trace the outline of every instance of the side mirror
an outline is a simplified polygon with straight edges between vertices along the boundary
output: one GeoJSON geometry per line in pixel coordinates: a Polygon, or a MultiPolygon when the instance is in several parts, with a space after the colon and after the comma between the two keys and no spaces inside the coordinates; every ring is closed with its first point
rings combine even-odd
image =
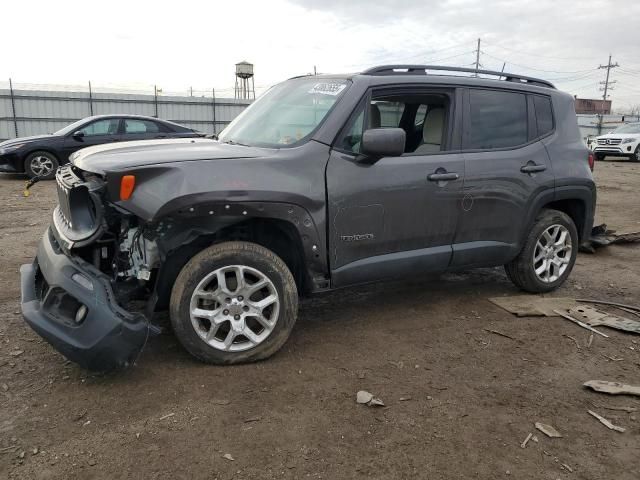
{"type": "Polygon", "coordinates": [[[76,139],[80,139],[84,137],[85,136],[84,132],[80,131],[77,131],[73,133],[72,137],[76,139]]]}
{"type": "Polygon", "coordinates": [[[406,140],[406,132],[400,128],[378,128],[366,130],[363,134],[361,144],[361,150],[363,158],[377,160],[383,157],[395,157],[400,156],[404,153],[406,140]]]}

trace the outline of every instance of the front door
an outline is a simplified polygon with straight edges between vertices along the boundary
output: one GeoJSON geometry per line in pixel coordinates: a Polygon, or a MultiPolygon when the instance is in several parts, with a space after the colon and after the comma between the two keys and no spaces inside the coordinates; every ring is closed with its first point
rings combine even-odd
{"type": "Polygon", "coordinates": [[[519,251],[524,233],[528,203],[540,192],[554,187],[554,176],[547,152],[539,137],[549,131],[537,131],[533,97],[522,92],[481,89],[471,89],[466,92],[463,144],[465,167],[464,193],[458,228],[454,243],[453,267],[491,266],[505,263],[512,259],[519,251]]]}
{"type": "Polygon", "coordinates": [[[90,122],[69,135],[65,139],[63,148],[64,154],[66,159],[77,150],[91,146],[119,141],[121,137],[119,133],[120,123],[120,118],[106,118],[90,122]]]}
{"type": "Polygon", "coordinates": [[[354,114],[334,146],[327,168],[328,214],[330,257],[333,287],[408,275],[444,271],[450,263],[464,173],[464,160],[460,153],[448,153],[452,143],[451,128],[454,112],[453,92],[408,90],[404,92],[396,90],[392,92],[374,91],[354,114]],[[408,135],[404,155],[397,157],[386,157],[370,164],[360,156],[360,142],[365,125],[369,128],[402,127],[408,135]]]}

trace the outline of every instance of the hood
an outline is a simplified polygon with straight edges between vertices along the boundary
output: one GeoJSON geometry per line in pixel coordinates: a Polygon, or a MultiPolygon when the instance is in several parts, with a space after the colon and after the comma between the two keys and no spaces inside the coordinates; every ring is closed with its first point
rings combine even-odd
{"type": "Polygon", "coordinates": [[[44,139],[50,139],[55,135],[51,134],[44,135],[39,135],[33,136],[23,137],[12,139],[7,140],[3,142],[0,142],[0,147],[4,147],[16,144],[28,143],[44,139]]]}
{"type": "Polygon", "coordinates": [[[597,138],[636,138],[640,137],[640,133],[619,133],[611,132],[606,134],[598,136],[597,138]]]}
{"type": "Polygon", "coordinates": [[[192,138],[179,139],[151,140],[114,143],[90,147],[82,149],[72,155],[69,159],[74,165],[83,170],[99,174],[103,174],[108,171],[122,171],[134,167],[188,161],[262,157],[273,151],[266,149],[226,144],[208,139],[192,138]]]}

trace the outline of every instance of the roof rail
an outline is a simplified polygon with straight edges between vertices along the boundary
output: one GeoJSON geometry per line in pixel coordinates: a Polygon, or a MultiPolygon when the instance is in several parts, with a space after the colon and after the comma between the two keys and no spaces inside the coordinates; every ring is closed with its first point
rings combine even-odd
{"type": "Polygon", "coordinates": [[[500,78],[504,77],[505,81],[524,83],[556,89],[553,84],[547,81],[542,79],[509,73],[496,71],[461,67],[456,67],[432,65],[400,65],[387,65],[374,67],[361,72],[364,75],[405,75],[409,74],[426,75],[428,70],[458,72],[478,74],[496,76],[500,78]]]}

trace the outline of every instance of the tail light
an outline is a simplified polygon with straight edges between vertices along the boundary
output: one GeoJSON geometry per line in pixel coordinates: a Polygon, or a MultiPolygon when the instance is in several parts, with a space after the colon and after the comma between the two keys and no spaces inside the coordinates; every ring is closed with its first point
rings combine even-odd
{"type": "Polygon", "coordinates": [[[128,200],[131,196],[135,187],[135,175],[125,175],[121,178],[120,193],[120,200],[125,201],[123,200],[128,200]]]}
{"type": "Polygon", "coordinates": [[[593,152],[589,152],[588,155],[588,163],[589,167],[592,172],[594,171],[595,158],[593,152]]]}

